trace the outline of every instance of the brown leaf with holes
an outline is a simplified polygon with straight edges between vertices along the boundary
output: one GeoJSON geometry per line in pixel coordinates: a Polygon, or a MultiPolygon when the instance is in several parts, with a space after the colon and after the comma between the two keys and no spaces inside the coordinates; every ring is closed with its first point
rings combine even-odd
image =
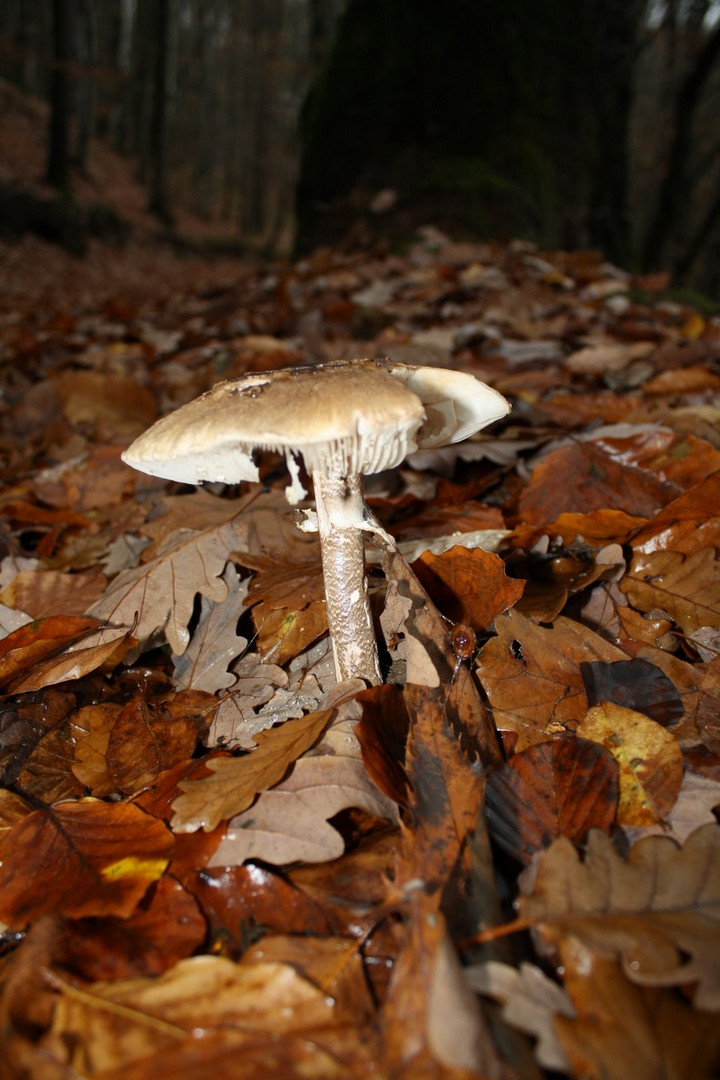
{"type": "Polygon", "coordinates": [[[575,729],[588,709],[580,666],[585,661],[596,659],[607,661],[625,659],[625,654],[581,624],[560,616],[551,628],[539,627],[516,611],[511,611],[496,619],[497,636],[490,639],[480,652],[477,664],[479,678],[487,694],[497,728],[518,733],[517,751],[531,744],[547,741],[548,736],[575,729]]]}

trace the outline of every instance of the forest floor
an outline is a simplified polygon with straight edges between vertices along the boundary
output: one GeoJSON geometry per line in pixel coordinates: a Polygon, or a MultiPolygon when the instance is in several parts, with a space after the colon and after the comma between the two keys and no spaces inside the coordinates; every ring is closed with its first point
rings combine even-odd
{"type": "Polygon", "coordinates": [[[1,246],[0,565],[0,919],[3,931],[0,965],[1,1078],[269,1078],[580,1078],[712,1080],[720,1059],[720,636],[720,320],[663,295],[664,278],[636,281],[592,252],[542,252],[528,244],[457,244],[428,225],[401,256],[378,249],[315,253],[295,265],[182,259],[144,232],[122,250],[93,244],[84,261],[31,237],[1,246]],[[157,418],[223,379],[290,365],[360,356],[465,370],[500,390],[513,405],[508,419],[456,447],[420,453],[367,483],[367,502],[398,544],[393,553],[369,552],[372,603],[388,681],[374,688],[334,681],[317,540],[296,529],[282,460],[266,454],[259,483],[197,490],[141,476],[121,462],[120,452],[157,418]]]}

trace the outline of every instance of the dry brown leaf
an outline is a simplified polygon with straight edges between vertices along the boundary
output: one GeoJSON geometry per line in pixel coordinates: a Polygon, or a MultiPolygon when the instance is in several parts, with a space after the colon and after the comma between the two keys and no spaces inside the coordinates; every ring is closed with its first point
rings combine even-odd
{"type": "Polygon", "coordinates": [[[617,809],[617,824],[632,826],[653,825],[663,820],[673,809],[679,793],[683,776],[683,760],[681,750],[674,736],[658,723],[641,713],[609,702],[605,702],[590,709],[577,730],[577,734],[602,746],[611,753],[618,765],[619,793],[617,809]]]}
{"type": "Polygon", "coordinates": [[[60,394],[65,414],[72,423],[100,429],[105,440],[110,433],[123,437],[133,438],[152,423],[158,413],[154,396],[150,390],[139,385],[136,379],[116,375],[103,371],[64,370],[53,379],[53,384],[60,394]]]}
{"type": "Polygon", "coordinates": [[[501,1002],[503,1018],[512,1026],[537,1039],[535,1054],[538,1062],[543,1068],[561,1072],[569,1071],[567,1056],[557,1038],[554,1027],[554,1017],[559,1016],[574,1017],[575,1009],[566,992],[537,966],[523,961],[519,968],[497,961],[490,961],[465,967],[464,975],[473,990],[501,1002]]]}
{"type": "Polygon", "coordinates": [[[650,554],[636,553],[629,569],[620,586],[634,607],[642,612],[665,611],[688,635],[702,627],[720,627],[720,565],[713,548],[705,548],[687,555],[671,550],[656,551],[650,554]]]}
{"type": "Polygon", "coordinates": [[[581,663],[596,659],[609,662],[627,658],[626,654],[581,624],[560,616],[552,628],[540,627],[514,610],[499,617],[494,625],[498,636],[491,639],[480,652],[477,665],[479,677],[488,696],[497,728],[518,733],[517,751],[531,744],[545,741],[552,735],[575,727],[587,712],[587,702],[580,667],[581,663]]]}
{"type": "Polygon", "coordinates": [[[70,574],[58,570],[21,570],[0,594],[0,601],[9,607],[23,611],[38,619],[56,615],[81,615],[101,596],[106,584],[106,578],[102,571],[96,569],[70,574]]]}
{"type": "MultiPolygon", "coordinates": [[[[287,965],[276,963],[239,965],[221,957],[202,956],[180,960],[171,970],[156,978],[136,978],[95,983],[83,989],[59,981],[59,997],[51,1032],[56,1043],[67,1048],[70,1067],[83,1076],[100,1076],[110,1069],[125,1070],[125,1075],[135,1074],[135,1064],[165,1048],[171,1049],[187,1037],[189,1043],[206,1038],[215,1031],[267,1033],[276,1039],[327,1027],[334,1022],[334,1004],[331,998],[287,965]]],[[[238,1054],[243,1052],[238,1038],[238,1054]]]]}
{"type": "Polygon", "coordinates": [[[248,582],[241,580],[233,565],[228,565],[222,576],[232,602],[214,602],[206,596],[201,596],[199,617],[188,646],[182,656],[175,658],[174,667],[175,684],[181,688],[190,688],[212,693],[232,687],[237,677],[228,670],[233,661],[244,652],[248,645],[247,639],[237,633],[237,628],[240,606],[247,596],[248,582]]]}
{"type": "Polygon", "coordinates": [[[627,977],[641,986],[691,986],[695,1007],[702,1010],[720,1010],[720,825],[706,825],[692,833],[681,848],[666,837],[651,836],[636,843],[625,861],[615,850],[610,839],[597,830],[590,833],[583,861],[570,841],[560,838],[538,858],[534,880],[526,882],[519,903],[520,914],[535,925],[545,945],[555,951],[568,934],[579,939],[593,954],[620,959],[627,977]]]}
{"type": "MultiPolygon", "coordinates": [[[[228,588],[222,577],[231,550],[237,543],[238,532],[244,529],[241,510],[238,515],[216,528],[211,527],[199,532],[180,530],[172,535],[163,549],[151,562],[118,575],[100,599],[90,610],[95,617],[120,626],[132,627],[134,636],[143,644],[162,630],[174,654],[182,655],[190,641],[188,624],[192,616],[196,593],[216,602],[224,601],[228,596],[228,588]]],[[[243,605],[238,604],[238,619],[243,605]]]]}
{"type": "Polygon", "coordinates": [[[191,832],[201,828],[210,833],[221,821],[230,819],[250,806],[257,795],[279,782],[293,763],[316,742],[332,716],[330,710],[310,714],[300,719],[287,722],[279,727],[257,734],[257,749],[240,757],[211,759],[206,763],[213,775],[197,780],[181,782],[178,786],[183,793],[173,804],[172,826],[175,832],[191,832]]]}
{"type": "Polygon", "coordinates": [[[382,1035],[389,1074],[402,1080],[409,1080],[413,1077],[446,1077],[444,1070],[460,1070],[460,1076],[500,1077],[501,1073],[499,1057],[485,1026],[479,1009],[465,981],[455,952],[449,939],[445,921],[432,898],[419,891],[411,902],[406,941],[396,962],[382,1015],[382,1035]]]}
{"type": "Polygon", "coordinates": [[[210,861],[210,865],[237,865],[253,857],[277,865],[298,861],[320,862],[339,857],[344,851],[343,839],[328,820],[346,807],[358,807],[377,817],[395,821],[397,817],[396,805],[382,795],[367,776],[353,729],[359,710],[340,707],[337,718],[311,753],[299,759],[286,779],[260,795],[252,807],[231,820],[223,840],[210,861]]]}

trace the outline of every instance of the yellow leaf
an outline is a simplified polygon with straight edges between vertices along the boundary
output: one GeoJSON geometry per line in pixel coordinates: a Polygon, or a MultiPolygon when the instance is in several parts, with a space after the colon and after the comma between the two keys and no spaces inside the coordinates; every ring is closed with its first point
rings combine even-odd
{"type": "Polygon", "coordinates": [[[577,735],[603,745],[613,756],[619,767],[619,795],[616,821],[622,825],[653,825],[669,813],[676,801],[682,780],[683,770],[682,753],[676,739],[659,724],[643,714],[605,701],[589,711],[577,730],[577,735]]]}

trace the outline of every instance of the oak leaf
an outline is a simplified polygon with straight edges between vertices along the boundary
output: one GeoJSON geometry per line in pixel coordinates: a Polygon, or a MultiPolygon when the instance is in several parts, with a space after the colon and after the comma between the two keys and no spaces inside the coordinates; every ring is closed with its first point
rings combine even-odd
{"type": "MultiPolygon", "coordinates": [[[[242,528],[242,513],[217,527],[201,531],[179,530],[171,535],[158,555],[150,562],[137,568],[120,573],[88,613],[98,618],[115,624],[133,628],[133,634],[143,645],[155,634],[163,632],[175,655],[182,655],[190,641],[189,625],[197,593],[217,602],[224,601],[228,595],[228,587],[222,577],[230,552],[237,542],[238,531],[242,528]]],[[[238,618],[242,609],[239,605],[238,618]]]]}
{"type": "Polygon", "coordinates": [[[554,1023],[556,1036],[569,1060],[572,1075],[601,1080],[648,1080],[661,1077],[676,1080],[715,1080],[720,1059],[720,1026],[715,1015],[694,1010],[681,996],[662,989],[638,986],[629,981],[620,964],[612,959],[589,950],[582,942],[571,936],[561,943],[560,951],[566,990],[576,1011],[575,1017],[556,1015],[554,1023]]]}
{"type": "Polygon", "coordinates": [[[497,727],[518,733],[517,751],[531,744],[546,741],[549,735],[560,733],[568,728],[573,729],[586,713],[587,706],[580,665],[595,658],[609,662],[627,658],[626,654],[581,624],[562,616],[558,618],[552,628],[539,627],[514,609],[496,619],[495,626],[497,636],[490,639],[480,652],[477,665],[480,680],[488,696],[497,727]]]}
{"type": "Polygon", "coordinates": [[[210,865],[237,865],[253,857],[276,865],[299,861],[320,862],[339,857],[345,848],[342,836],[329,822],[343,808],[358,807],[377,817],[395,821],[397,817],[396,805],[381,794],[368,777],[363,765],[359,745],[352,731],[360,708],[339,707],[337,718],[311,752],[298,759],[287,778],[261,794],[251,808],[231,819],[223,840],[210,861],[210,865]]]}
{"type": "Polygon", "coordinates": [[[332,712],[325,711],[312,714],[258,734],[256,749],[240,757],[211,758],[207,763],[212,775],[202,779],[180,782],[179,787],[183,793],[173,804],[172,828],[177,832],[190,832],[201,828],[210,833],[221,821],[230,819],[250,806],[257,795],[281,780],[292,763],[316,741],[329,722],[332,712]]]}
{"type": "Polygon", "coordinates": [[[566,992],[537,966],[524,961],[519,968],[497,961],[488,961],[465,967],[464,973],[469,985],[477,992],[501,1001],[503,1018],[514,1027],[537,1039],[535,1054],[538,1062],[543,1068],[560,1072],[568,1072],[568,1059],[555,1033],[554,1020],[557,1015],[575,1016],[575,1009],[566,992]]]}
{"type": "Polygon", "coordinates": [[[616,853],[611,840],[598,830],[591,831],[583,861],[570,841],[561,837],[538,858],[534,880],[526,882],[518,904],[521,916],[534,924],[547,948],[554,949],[569,935],[579,939],[592,953],[621,960],[626,977],[641,986],[693,985],[696,1009],[720,1010],[720,826],[711,823],[693,832],[681,847],[667,837],[651,836],[641,840],[631,849],[626,860],[616,853]]]}

